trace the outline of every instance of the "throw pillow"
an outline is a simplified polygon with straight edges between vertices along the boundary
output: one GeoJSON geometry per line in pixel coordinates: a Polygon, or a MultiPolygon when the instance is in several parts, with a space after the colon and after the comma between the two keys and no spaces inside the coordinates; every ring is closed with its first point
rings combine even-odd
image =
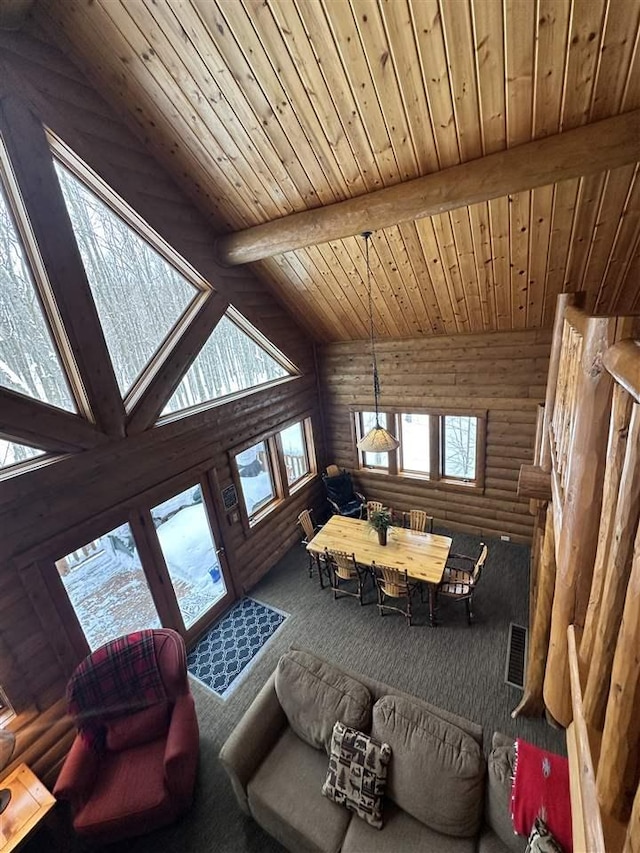
{"type": "Polygon", "coordinates": [[[529,836],[537,818],[542,818],[562,847],[567,850],[572,850],[572,834],[568,760],[562,756],[545,751],[521,739],[517,739],[514,778],[512,793],[512,818],[515,831],[522,835],[529,836]]]}
{"type": "Polygon", "coordinates": [[[373,710],[372,737],[390,744],[395,759],[389,773],[387,796],[414,818],[437,832],[456,837],[472,837],[479,832],[483,815],[486,763],[479,743],[455,725],[441,718],[424,707],[397,695],[387,695],[376,701],[373,710]]]}
{"type": "Polygon", "coordinates": [[[291,651],[281,657],[276,670],[275,689],[278,699],[292,729],[300,738],[314,748],[330,752],[333,727],[338,719],[356,730],[369,730],[371,717],[371,694],[364,685],[311,653],[299,651],[291,651]]]}
{"type": "Polygon", "coordinates": [[[550,832],[542,818],[537,818],[530,835],[525,853],[563,853],[563,849],[550,832]]]}
{"type": "Polygon", "coordinates": [[[375,828],[382,829],[382,805],[387,775],[387,768],[391,755],[391,750],[388,744],[378,742],[363,733],[348,727],[338,720],[333,729],[328,774],[322,789],[322,794],[337,803],[346,807],[375,828]]]}
{"type": "Polygon", "coordinates": [[[167,702],[159,702],[135,713],[115,718],[107,722],[106,746],[109,751],[121,751],[153,741],[166,733],[169,722],[169,706],[167,702]]]}

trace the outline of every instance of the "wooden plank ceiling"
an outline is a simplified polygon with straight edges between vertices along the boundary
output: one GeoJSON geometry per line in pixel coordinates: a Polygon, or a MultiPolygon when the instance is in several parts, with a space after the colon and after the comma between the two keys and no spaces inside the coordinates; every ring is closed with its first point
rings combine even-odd
{"type": "MultiPolygon", "coordinates": [[[[33,30],[67,49],[103,93],[144,136],[149,146],[204,210],[218,233],[226,233],[367,193],[523,143],[640,107],[640,0],[122,0],[38,0],[33,30]]],[[[376,333],[390,338],[550,326],[558,292],[586,290],[588,309],[603,312],[640,310],[640,182],[637,163],[514,194],[378,231],[372,236],[372,281],[376,333]]],[[[362,237],[348,237],[252,263],[255,272],[321,341],[360,339],[367,335],[367,296],[362,237]]]]}

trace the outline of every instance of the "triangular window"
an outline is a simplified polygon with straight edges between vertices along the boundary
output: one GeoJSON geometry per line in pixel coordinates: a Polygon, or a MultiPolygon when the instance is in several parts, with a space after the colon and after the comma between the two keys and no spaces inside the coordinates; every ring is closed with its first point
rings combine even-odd
{"type": "Polygon", "coordinates": [[[202,292],[184,276],[130,225],[63,164],[55,160],[57,173],[98,313],[118,384],[122,394],[126,396],[187,310],[202,292]]]}
{"type": "Polygon", "coordinates": [[[2,469],[28,461],[44,454],[43,450],[28,446],[16,443],[0,438],[0,469],[2,469]]]}
{"type": "Polygon", "coordinates": [[[285,368],[286,359],[272,347],[273,355],[267,351],[268,342],[260,343],[253,337],[260,339],[259,333],[243,318],[232,310],[222,317],[164,409],[162,415],[178,412],[247,390],[256,388],[295,373],[293,368],[285,368]],[[240,321],[247,330],[240,328],[240,321]]]}
{"type": "Polygon", "coordinates": [[[21,234],[27,234],[27,220],[20,207],[19,193],[11,191],[5,182],[10,176],[4,149],[0,141],[0,292],[3,296],[0,300],[0,386],[69,411],[77,411],[40,299],[21,234]]]}

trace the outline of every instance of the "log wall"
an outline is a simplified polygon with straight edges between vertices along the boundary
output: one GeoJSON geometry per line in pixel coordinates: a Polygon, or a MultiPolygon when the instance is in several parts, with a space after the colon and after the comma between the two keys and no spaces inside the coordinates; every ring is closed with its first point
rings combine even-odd
{"type": "MultiPolygon", "coordinates": [[[[26,760],[46,783],[52,781],[73,736],[70,721],[64,715],[63,689],[78,656],[74,648],[74,627],[63,624],[49,594],[54,560],[121,523],[165,488],[179,490],[210,471],[215,495],[231,481],[229,450],[280,424],[311,415],[318,455],[323,460],[322,433],[313,345],[292,317],[246,269],[226,272],[215,262],[214,234],[208,222],[150,156],[144,146],[58,50],[18,34],[0,33],[0,98],[15,95],[27,102],[32,112],[98,173],[208,280],[300,369],[300,376],[234,401],[125,437],[111,437],[96,448],[75,453],[0,483],[0,684],[4,685],[19,714],[11,725],[19,734],[13,763],[26,760]]],[[[300,536],[295,520],[302,508],[321,504],[321,488],[316,477],[251,530],[220,517],[222,539],[238,594],[251,588],[300,536]]]]}
{"type": "MultiPolygon", "coordinates": [[[[401,510],[423,508],[442,525],[483,535],[509,535],[513,541],[530,542],[533,522],[527,501],[516,496],[519,465],[533,459],[538,404],[544,399],[551,339],[549,331],[510,332],[378,342],[376,346],[381,387],[381,409],[386,405],[408,413],[419,407],[432,407],[451,412],[487,411],[485,490],[453,490],[413,478],[396,477],[362,469],[356,477],[366,496],[401,510]]],[[[350,469],[358,468],[351,414],[352,408],[370,410],[372,405],[370,345],[365,341],[325,345],[321,350],[320,371],[323,390],[328,459],[350,469]]]]}

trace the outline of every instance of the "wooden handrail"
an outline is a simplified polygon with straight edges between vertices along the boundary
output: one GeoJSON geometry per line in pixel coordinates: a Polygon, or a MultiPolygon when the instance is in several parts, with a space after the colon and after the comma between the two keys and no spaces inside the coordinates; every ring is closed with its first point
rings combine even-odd
{"type": "Polygon", "coordinates": [[[603,357],[603,363],[606,369],[612,376],[636,401],[640,403],[640,341],[630,340],[622,340],[610,347],[603,357]]]}
{"type": "Polygon", "coordinates": [[[582,691],[580,679],[574,625],[568,625],[567,634],[573,722],[567,733],[571,787],[572,824],[574,849],[589,851],[589,853],[606,853],[600,810],[596,792],[596,783],[587,728],[582,706],[582,691]]]}

